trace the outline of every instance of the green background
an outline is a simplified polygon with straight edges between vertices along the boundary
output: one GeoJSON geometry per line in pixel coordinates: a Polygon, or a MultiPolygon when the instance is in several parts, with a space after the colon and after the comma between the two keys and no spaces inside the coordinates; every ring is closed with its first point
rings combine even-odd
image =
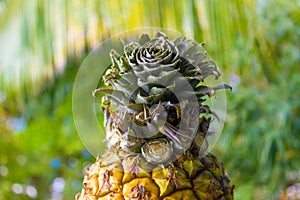
{"type": "MultiPolygon", "coordinates": [[[[300,109],[300,0],[188,0],[154,1],[132,0],[96,1],[74,0],[0,0],[0,186],[0,200],[37,199],[74,199],[74,195],[82,189],[83,169],[95,160],[85,148],[76,132],[72,114],[72,89],[77,70],[89,51],[111,35],[141,27],[159,27],[173,29],[199,42],[206,41],[206,48],[221,71],[224,82],[231,84],[234,88],[232,92],[227,92],[228,102],[226,123],[221,136],[213,151],[223,163],[234,184],[236,199],[251,200],[279,199],[279,196],[290,195],[297,187],[293,185],[300,181],[300,117],[299,113],[300,109]]],[[[99,145],[104,145],[99,138],[99,145]]]]}

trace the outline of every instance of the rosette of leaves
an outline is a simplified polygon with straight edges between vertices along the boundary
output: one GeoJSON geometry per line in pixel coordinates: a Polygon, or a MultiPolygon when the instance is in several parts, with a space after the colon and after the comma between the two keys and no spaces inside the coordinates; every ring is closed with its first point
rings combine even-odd
{"type": "MultiPolygon", "coordinates": [[[[168,39],[166,35],[159,32],[152,41],[148,35],[142,35],[138,42],[124,43],[124,54],[120,55],[113,50],[111,54],[112,65],[103,78],[106,85],[111,85],[114,89],[101,88],[100,90],[111,94],[105,98],[115,106],[114,115],[122,114],[122,117],[118,117],[113,120],[109,119],[110,124],[106,124],[106,128],[114,126],[118,127],[119,142],[124,151],[142,152],[140,147],[147,141],[140,138],[156,138],[161,137],[166,138],[172,142],[177,151],[187,150],[191,144],[187,143],[187,147],[183,148],[188,141],[194,140],[196,133],[190,130],[191,126],[199,124],[197,133],[202,135],[203,143],[207,132],[209,122],[209,118],[202,118],[200,125],[198,115],[201,113],[213,113],[208,106],[201,103],[205,101],[205,96],[213,96],[216,89],[225,88],[230,88],[226,85],[214,87],[209,87],[204,84],[204,79],[213,74],[217,79],[220,75],[213,61],[206,59],[207,53],[201,46],[183,37],[173,41],[168,39]],[[135,124],[148,127],[135,137],[135,124]],[[196,95],[197,101],[190,101],[190,95],[196,95]],[[178,132],[179,124],[182,126],[182,132],[178,132]],[[188,83],[194,91],[192,91],[186,87],[188,83]],[[161,121],[165,122],[163,126],[158,123],[161,121]],[[122,138],[127,138],[125,142],[122,143],[122,138]],[[184,97],[184,99],[178,99],[178,97],[184,97]],[[193,109],[194,106],[198,110],[193,109]]],[[[115,132],[107,135],[115,137],[115,132]]],[[[197,143],[197,147],[203,144],[197,143]]],[[[107,114],[111,111],[105,111],[107,114]]],[[[111,128],[109,130],[116,130],[111,128]]]]}

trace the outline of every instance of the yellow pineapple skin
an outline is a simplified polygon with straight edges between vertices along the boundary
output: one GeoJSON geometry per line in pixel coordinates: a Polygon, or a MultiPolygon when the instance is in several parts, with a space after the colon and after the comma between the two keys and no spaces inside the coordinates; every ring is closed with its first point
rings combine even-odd
{"type": "Polygon", "coordinates": [[[149,163],[139,156],[128,157],[124,158],[116,153],[109,152],[97,158],[96,162],[89,167],[86,171],[83,183],[84,187],[80,193],[76,195],[76,200],[180,200],[229,200],[233,199],[233,190],[234,186],[230,184],[230,181],[224,171],[222,164],[218,162],[215,156],[209,154],[202,158],[197,157],[187,153],[182,156],[172,163],[167,166],[155,166],[149,163]]]}

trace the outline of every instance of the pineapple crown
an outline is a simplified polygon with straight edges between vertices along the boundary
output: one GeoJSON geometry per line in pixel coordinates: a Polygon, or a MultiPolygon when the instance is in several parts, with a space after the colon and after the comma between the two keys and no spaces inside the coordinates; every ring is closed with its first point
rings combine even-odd
{"type": "Polygon", "coordinates": [[[107,135],[106,137],[108,148],[113,149],[122,150],[128,154],[137,154],[141,153],[146,160],[153,163],[166,163],[187,151],[194,152],[204,151],[206,148],[206,136],[210,121],[210,117],[201,117],[201,114],[214,114],[207,105],[204,104],[207,98],[213,97],[217,89],[227,88],[231,90],[231,87],[224,84],[213,87],[207,86],[204,81],[208,76],[213,76],[217,79],[220,75],[214,62],[208,59],[207,53],[203,47],[204,43],[200,45],[195,42],[184,37],[180,37],[174,40],[170,40],[163,32],[157,32],[153,40],[146,34],[142,34],[139,38],[137,42],[128,42],[122,41],[124,48],[124,52],[120,55],[113,49],[110,54],[111,60],[111,67],[106,72],[103,78],[105,85],[110,87],[96,89],[95,93],[101,91],[108,94],[102,99],[102,105],[105,115],[105,124],[107,135]]]}

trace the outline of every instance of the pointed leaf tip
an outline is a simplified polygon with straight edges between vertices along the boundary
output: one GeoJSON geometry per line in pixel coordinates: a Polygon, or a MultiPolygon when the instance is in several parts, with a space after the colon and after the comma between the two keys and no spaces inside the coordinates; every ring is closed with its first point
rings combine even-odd
{"type": "Polygon", "coordinates": [[[139,44],[143,45],[151,40],[150,39],[150,38],[148,34],[144,34],[140,35],[140,36],[138,40],[139,44]]]}
{"type": "Polygon", "coordinates": [[[224,84],[219,85],[212,88],[215,90],[222,89],[230,89],[228,90],[232,91],[232,87],[230,85],[224,84]]]}
{"type": "Polygon", "coordinates": [[[156,30],[155,37],[162,37],[167,38],[167,35],[164,33],[158,30],[157,32],[156,30]]]}
{"type": "Polygon", "coordinates": [[[102,92],[108,93],[108,94],[112,92],[114,90],[110,88],[98,88],[94,90],[93,89],[92,94],[95,98],[97,94],[97,93],[102,92]]]}
{"type": "Polygon", "coordinates": [[[100,88],[96,89],[92,91],[92,96],[95,97],[96,97],[96,95],[99,91],[100,93],[100,88]]]}
{"type": "Polygon", "coordinates": [[[123,46],[124,47],[129,43],[121,38],[119,38],[119,39],[123,46]]]}

